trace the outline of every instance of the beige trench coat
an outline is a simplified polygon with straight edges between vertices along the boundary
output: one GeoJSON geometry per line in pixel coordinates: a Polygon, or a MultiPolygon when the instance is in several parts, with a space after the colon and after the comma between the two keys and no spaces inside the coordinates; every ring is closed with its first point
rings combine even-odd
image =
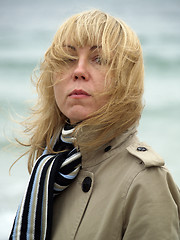
{"type": "Polygon", "coordinates": [[[52,240],[149,240],[180,240],[180,193],[167,169],[163,166],[164,162],[151,148],[144,143],[140,143],[132,130],[122,136],[112,141],[93,153],[83,154],[82,167],[78,176],[71,186],[60,195],[54,199],[54,204],[52,240]]]}

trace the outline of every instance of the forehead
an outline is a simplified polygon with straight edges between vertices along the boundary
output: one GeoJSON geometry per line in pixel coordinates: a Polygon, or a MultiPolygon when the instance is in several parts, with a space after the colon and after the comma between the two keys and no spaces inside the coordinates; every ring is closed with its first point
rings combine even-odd
{"type": "Polygon", "coordinates": [[[82,25],[73,23],[73,24],[62,29],[62,31],[60,31],[60,36],[58,36],[58,38],[62,44],[67,45],[82,47],[89,46],[101,46],[102,44],[102,38],[103,34],[101,30],[100,32],[100,28],[98,33],[97,31],[94,27],[86,26],[83,24],[82,25]]]}

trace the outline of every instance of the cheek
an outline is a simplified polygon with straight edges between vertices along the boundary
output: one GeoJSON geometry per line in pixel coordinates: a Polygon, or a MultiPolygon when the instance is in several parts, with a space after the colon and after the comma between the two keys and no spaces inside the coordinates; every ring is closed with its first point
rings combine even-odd
{"type": "Polygon", "coordinates": [[[104,75],[100,75],[97,79],[97,80],[95,84],[94,90],[96,95],[100,97],[101,99],[105,98],[104,99],[106,98],[104,94],[103,93],[105,92],[106,88],[105,76],[104,75]]]}
{"type": "Polygon", "coordinates": [[[98,103],[96,105],[98,109],[104,106],[108,101],[108,99],[106,95],[102,95],[98,97],[100,98],[96,100],[98,101],[95,101],[98,103]]]}
{"type": "Polygon", "coordinates": [[[62,80],[66,78],[61,74],[59,73],[54,73],[53,76],[53,81],[54,85],[53,88],[55,99],[56,102],[59,108],[60,108],[63,103],[65,97],[65,93],[66,85],[67,85],[65,80],[62,80]]]}
{"type": "Polygon", "coordinates": [[[103,81],[99,82],[99,84],[96,89],[97,89],[97,91],[95,95],[96,95],[96,103],[99,108],[103,106],[108,102],[110,97],[107,91],[107,89],[105,85],[105,81],[101,80],[103,81]]]}
{"type": "Polygon", "coordinates": [[[63,104],[63,92],[61,87],[60,84],[55,84],[57,85],[54,85],[53,89],[56,103],[59,108],[60,109],[63,104]]]}
{"type": "Polygon", "coordinates": [[[103,92],[105,88],[106,82],[106,73],[100,72],[100,73],[96,75],[96,80],[97,78],[95,85],[96,83],[96,90],[100,92],[103,92]]]}

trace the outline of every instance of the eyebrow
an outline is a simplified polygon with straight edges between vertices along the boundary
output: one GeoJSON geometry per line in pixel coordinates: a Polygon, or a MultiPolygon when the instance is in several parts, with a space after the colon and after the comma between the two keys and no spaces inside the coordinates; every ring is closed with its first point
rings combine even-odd
{"type": "MultiPolygon", "coordinates": [[[[73,50],[74,51],[76,51],[76,48],[70,45],[67,45],[67,47],[73,50]]],[[[66,46],[66,45],[64,46],[65,48],[66,46]]]]}
{"type": "MultiPolygon", "coordinates": [[[[90,50],[91,51],[93,51],[97,49],[101,49],[102,47],[103,46],[99,46],[95,45],[91,47],[90,50]]],[[[65,44],[64,47],[67,47],[74,51],[76,51],[76,48],[74,46],[68,45],[66,46],[65,44]]]]}
{"type": "Polygon", "coordinates": [[[102,49],[102,46],[95,46],[97,45],[93,46],[90,48],[90,51],[93,51],[97,49],[102,49]]]}

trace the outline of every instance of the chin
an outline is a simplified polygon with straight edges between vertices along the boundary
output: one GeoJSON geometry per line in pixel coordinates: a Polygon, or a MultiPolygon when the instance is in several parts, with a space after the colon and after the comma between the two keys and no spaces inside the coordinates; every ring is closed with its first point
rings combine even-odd
{"type": "Polygon", "coordinates": [[[68,117],[70,119],[70,123],[73,124],[77,123],[86,119],[87,119],[87,115],[85,116],[74,116],[76,115],[68,117]]]}
{"type": "Polygon", "coordinates": [[[83,108],[77,107],[72,109],[71,110],[71,111],[66,112],[64,115],[70,120],[71,124],[73,124],[84,120],[88,118],[88,116],[93,112],[91,111],[86,111],[88,110],[83,108]]]}

